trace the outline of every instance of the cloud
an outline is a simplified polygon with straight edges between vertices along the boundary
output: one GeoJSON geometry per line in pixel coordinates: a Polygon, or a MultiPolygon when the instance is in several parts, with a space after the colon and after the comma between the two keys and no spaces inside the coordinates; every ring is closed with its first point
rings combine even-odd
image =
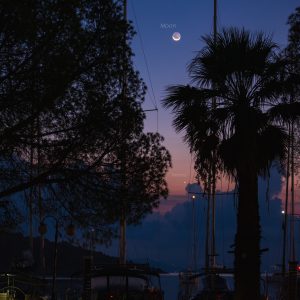
{"type": "Polygon", "coordinates": [[[200,185],[196,183],[191,183],[193,184],[187,184],[187,185],[185,189],[187,193],[201,193],[202,191],[201,187],[200,185]]]}
{"type": "MultiPolygon", "coordinates": [[[[176,271],[192,267],[193,263],[193,239],[194,235],[193,226],[193,206],[192,201],[183,200],[187,197],[181,197],[182,201],[174,200],[171,197],[168,202],[175,204],[169,211],[164,214],[157,212],[147,217],[141,225],[136,227],[128,226],[127,241],[128,255],[131,260],[142,262],[149,262],[153,265],[162,267],[169,271],[176,271]]],[[[269,190],[270,198],[266,197],[268,186],[267,181],[259,178],[259,197],[262,233],[261,248],[269,248],[269,252],[264,252],[262,256],[262,271],[267,270],[271,264],[280,263],[282,233],[281,226],[282,219],[281,208],[281,200],[277,198],[273,199],[271,197],[281,190],[281,176],[274,170],[272,170],[270,179],[269,190]]],[[[216,243],[218,255],[217,262],[231,267],[233,263],[233,255],[228,253],[234,241],[236,226],[236,200],[232,194],[223,194],[216,197],[216,243]]],[[[195,225],[197,256],[197,266],[203,266],[204,262],[205,236],[207,204],[207,199],[200,193],[197,197],[195,203],[195,225]]],[[[187,186],[188,190],[199,191],[199,186],[193,184],[187,186]]]]}

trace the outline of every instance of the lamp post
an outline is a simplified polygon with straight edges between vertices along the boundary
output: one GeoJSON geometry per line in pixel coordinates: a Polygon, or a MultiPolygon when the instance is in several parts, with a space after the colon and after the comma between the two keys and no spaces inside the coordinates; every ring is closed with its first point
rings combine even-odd
{"type": "MultiPolygon", "coordinates": [[[[47,225],[43,222],[48,218],[52,218],[55,222],[55,230],[54,247],[53,268],[52,275],[51,296],[51,300],[55,300],[55,288],[57,269],[57,264],[58,244],[59,227],[59,223],[61,220],[54,216],[50,215],[46,215],[42,220],[39,227],[39,231],[42,235],[46,234],[47,230],[47,225]]],[[[74,226],[71,222],[71,224],[69,224],[66,230],[66,232],[69,236],[74,235],[74,226]]]]}

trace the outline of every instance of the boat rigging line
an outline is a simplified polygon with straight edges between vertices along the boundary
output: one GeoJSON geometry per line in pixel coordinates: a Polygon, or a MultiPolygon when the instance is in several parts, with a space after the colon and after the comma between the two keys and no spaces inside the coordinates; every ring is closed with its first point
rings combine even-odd
{"type": "Polygon", "coordinates": [[[134,19],[137,33],[138,38],[139,36],[140,46],[142,51],[143,57],[145,64],[150,87],[151,93],[149,93],[150,99],[154,107],[153,109],[146,109],[142,111],[145,112],[151,112],[156,111],[156,130],[158,133],[158,128],[159,126],[158,121],[159,117],[158,112],[159,112],[157,104],[157,102],[154,90],[149,66],[147,58],[143,41],[141,33],[139,26],[139,24],[136,13],[133,1],[130,1],[134,19]]]}
{"type": "Polygon", "coordinates": [[[139,25],[138,22],[134,6],[133,1],[130,1],[135,21],[137,32],[137,34],[139,38],[140,44],[144,59],[148,77],[151,89],[152,95],[150,98],[156,110],[157,110],[157,103],[154,91],[150,73],[149,66],[144,48],[144,45],[142,37],[140,33],[139,25]]]}

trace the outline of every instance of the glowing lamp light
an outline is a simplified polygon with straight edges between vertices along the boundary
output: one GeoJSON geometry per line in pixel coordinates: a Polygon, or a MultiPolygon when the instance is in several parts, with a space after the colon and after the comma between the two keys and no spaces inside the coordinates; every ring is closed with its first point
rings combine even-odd
{"type": "Polygon", "coordinates": [[[47,232],[47,225],[43,222],[41,222],[39,226],[38,230],[41,235],[45,235],[47,232]]]}
{"type": "Polygon", "coordinates": [[[283,210],[280,212],[283,214],[285,214],[285,211],[283,210]]]}
{"type": "Polygon", "coordinates": [[[75,232],[75,227],[72,223],[70,224],[66,227],[66,231],[67,235],[72,236],[74,236],[75,232]]]}
{"type": "Polygon", "coordinates": [[[192,195],[192,198],[195,199],[195,195],[192,195]]]}
{"type": "Polygon", "coordinates": [[[300,265],[297,265],[297,271],[300,272],[300,265]]]}

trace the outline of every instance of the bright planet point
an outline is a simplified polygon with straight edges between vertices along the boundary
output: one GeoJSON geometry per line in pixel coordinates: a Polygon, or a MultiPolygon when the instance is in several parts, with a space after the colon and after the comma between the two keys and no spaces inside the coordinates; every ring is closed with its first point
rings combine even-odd
{"type": "Polygon", "coordinates": [[[178,32],[174,32],[172,36],[172,39],[176,42],[180,41],[181,37],[181,34],[178,32]]]}

